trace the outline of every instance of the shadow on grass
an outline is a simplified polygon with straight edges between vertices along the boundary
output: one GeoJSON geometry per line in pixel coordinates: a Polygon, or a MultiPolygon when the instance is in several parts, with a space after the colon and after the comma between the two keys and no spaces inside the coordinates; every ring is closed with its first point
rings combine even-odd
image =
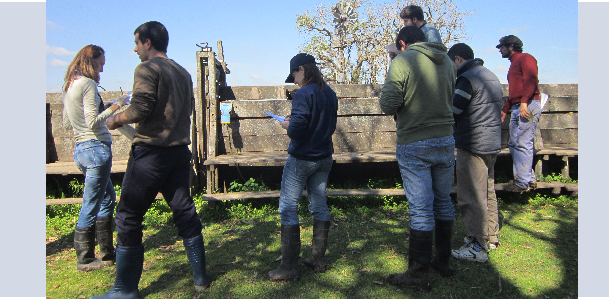
{"type": "Polygon", "coordinates": [[[61,235],[61,237],[54,241],[50,242],[46,244],[46,256],[49,256],[57,254],[65,250],[66,249],[73,248],[74,235],[74,231],[72,230],[71,232],[67,234],[61,235]]]}

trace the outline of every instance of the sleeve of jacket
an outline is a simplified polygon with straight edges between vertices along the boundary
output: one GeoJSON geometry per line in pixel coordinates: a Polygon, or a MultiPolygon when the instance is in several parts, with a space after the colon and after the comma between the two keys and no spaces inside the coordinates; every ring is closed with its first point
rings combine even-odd
{"type": "Polygon", "coordinates": [[[104,125],[105,120],[113,113],[111,109],[108,108],[100,113],[100,105],[102,105],[101,100],[98,96],[97,83],[92,80],[88,80],[83,90],[83,109],[86,126],[90,129],[92,129],[101,125],[104,125]]]}
{"type": "Polygon", "coordinates": [[[537,62],[535,58],[531,55],[527,55],[523,57],[521,65],[523,78],[522,87],[522,96],[520,100],[521,103],[526,103],[533,95],[535,91],[535,88],[538,83],[538,71],[537,62]]]}
{"type": "Polygon", "coordinates": [[[468,108],[473,92],[471,84],[466,77],[460,77],[457,79],[455,93],[453,97],[453,106],[452,108],[453,112],[453,116],[456,120],[461,114],[464,111],[468,108]]]}
{"type": "Polygon", "coordinates": [[[287,131],[287,135],[292,139],[297,140],[301,140],[306,133],[311,119],[311,110],[309,101],[311,96],[303,92],[297,92],[294,96],[293,100],[292,107],[289,124],[287,131]]]}
{"type": "Polygon", "coordinates": [[[134,74],[134,83],[132,99],[129,106],[124,112],[129,123],[137,123],[147,118],[152,112],[156,102],[156,94],[158,81],[156,77],[156,72],[148,64],[142,63],[136,67],[134,74]]]}
{"type": "Polygon", "coordinates": [[[385,82],[382,88],[379,102],[381,111],[386,114],[391,115],[395,115],[404,104],[404,92],[406,88],[408,76],[408,69],[406,61],[403,57],[399,56],[392,61],[386,77],[385,82]]]}

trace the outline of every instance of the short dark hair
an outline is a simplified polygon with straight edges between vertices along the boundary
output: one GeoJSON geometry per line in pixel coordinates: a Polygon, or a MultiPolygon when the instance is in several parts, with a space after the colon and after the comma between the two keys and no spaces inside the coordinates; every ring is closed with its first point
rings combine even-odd
{"type": "Polygon", "coordinates": [[[458,56],[466,60],[474,59],[474,53],[472,49],[467,44],[463,43],[457,43],[451,47],[447,53],[451,60],[454,61],[457,56],[458,56]]]}
{"type": "Polygon", "coordinates": [[[427,40],[423,30],[415,26],[404,26],[399,32],[396,38],[396,46],[398,50],[402,50],[402,46],[399,42],[401,39],[406,44],[412,44],[418,42],[424,42],[427,40]]]}
{"type": "Polygon", "coordinates": [[[507,44],[509,45],[505,45],[509,48],[510,45],[514,46],[513,47],[513,51],[516,52],[522,53],[523,51],[522,45],[518,44],[507,44]]]}
{"type": "Polygon", "coordinates": [[[421,7],[416,5],[410,5],[406,7],[400,12],[400,18],[403,19],[410,19],[417,18],[417,20],[424,21],[424,16],[423,11],[421,7]]]}
{"type": "Polygon", "coordinates": [[[168,32],[165,26],[159,22],[155,21],[149,21],[137,27],[133,34],[139,34],[139,38],[142,43],[145,43],[147,39],[150,39],[152,45],[155,50],[166,53],[169,39],[168,32]]]}
{"type": "Polygon", "coordinates": [[[323,78],[323,76],[320,70],[316,64],[317,63],[307,63],[302,65],[302,66],[304,70],[304,85],[308,85],[308,84],[312,83],[316,84],[319,89],[323,91],[326,88],[327,84],[323,78]]]}

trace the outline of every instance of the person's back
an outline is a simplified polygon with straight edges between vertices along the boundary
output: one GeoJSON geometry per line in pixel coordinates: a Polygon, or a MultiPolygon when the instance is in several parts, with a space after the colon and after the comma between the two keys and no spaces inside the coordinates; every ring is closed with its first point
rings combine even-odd
{"type": "Polygon", "coordinates": [[[396,114],[397,138],[397,144],[405,144],[429,138],[447,136],[453,134],[452,127],[453,122],[452,111],[452,97],[454,93],[456,72],[446,52],[446,47],[438,43],[417,43],[408,47],[408,50],[396,57],[391,64],[382,92],[386,101],[380,101],[381,108],[386,114],[396,114]],[[396,103],[403,103],[403,108],[393,109],[396,103]]]}
{"type": "Polygon", "coordinates": [[[290,144],[287,150],[289,154],[299,159],[306,160],[317,160],[332,155],[333,149],[332,136],[336,128],[337,116],[337,98],[335,92],[328,86],[322,89],[318,84],[311,83],[299,89],[294,96],[294,101],[290,123],[293,124],[288,128],[287,133],[290,138],[290,144]],[[299,118],[298,115],[306,115],[307,118],[303,117],[299,118]],[[305,101],[300,105],[298,101],[305,101]]]}
{"type": "Polygon", "coordinates": [[[182,67],[174,61],[166,57],[155,57],[139,64],[135,71],[135,81],[133,93],[133,99],[129,109],[125,111],[128,119],[138,124],[134,144],[144,144],[160,146],[170,146],[190,144],[190,118],[192,111],[194,99],[192,81],[189,73],[182,67]]]}
{"type": "Polygon", "coordinates": [[[457,81],[465,77],[471,85],[472,89],[472,95],[466,110],[459,115],[455,117],[455,146],[458,148],[463,148],[478,154],[491,154],[498,153],[501,149],[501,109],[503,105],[502,95],[503,95],[502,85],[496,75],[485,67],[484,68],[482,59],[474,59],[466,61],[459,69],[457,81]]]}

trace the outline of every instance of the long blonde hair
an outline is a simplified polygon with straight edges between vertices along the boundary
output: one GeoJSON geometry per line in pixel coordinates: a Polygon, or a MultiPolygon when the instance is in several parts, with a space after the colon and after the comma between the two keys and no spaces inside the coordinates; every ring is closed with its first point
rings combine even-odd
{"type": "Polygon", "coordinates": [[[105,54],[104,50],[100,47],[95,45],[87,45],[78,52],[73,60],[70,64],[64,79],[65,82],[64,87],[64,92],[67,91],[71,83],[76,77],[79,74],[83,76],[91,79],[98,83],[100,79],[99,77],[99,73],[94,70],[93,64],[93,60],[96,59],[105,54]]]}

